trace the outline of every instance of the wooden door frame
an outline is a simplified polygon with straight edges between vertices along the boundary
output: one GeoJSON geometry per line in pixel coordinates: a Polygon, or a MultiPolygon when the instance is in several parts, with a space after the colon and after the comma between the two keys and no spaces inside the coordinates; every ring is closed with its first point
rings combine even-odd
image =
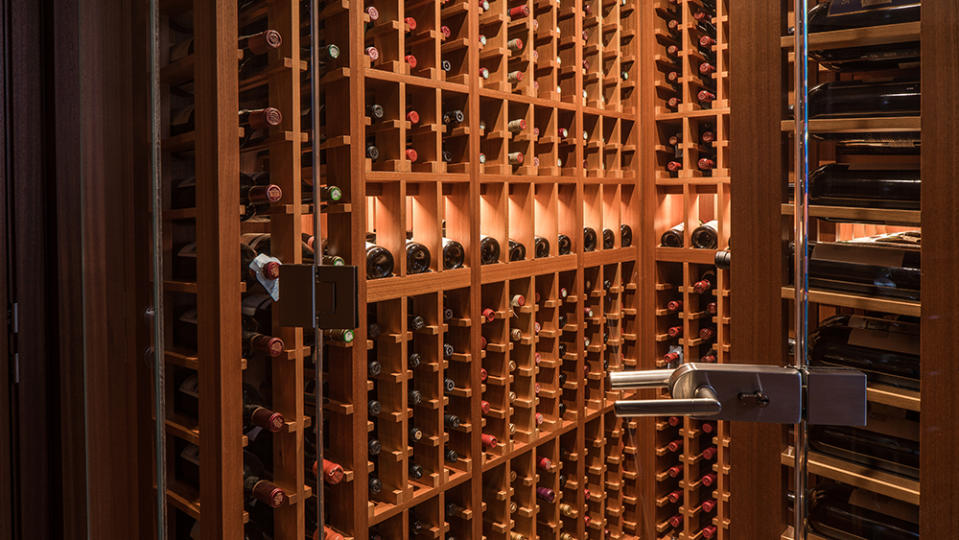
{"type": "Polygon", "coordinates": [[[145,2],[138,0],[0,0],[0,127],[0,250],[5,256],[0,273],[0,409],[12,417],[0,424],[0,540],[62,538],[149,538],[153,527],[152,459],[141,450],[152,446],[152,424],[136,416],[149,402],[149,365],[142,360],[148,333],[138,314],[143,312],[145,293],[129,294],[144,263],[144,249],[137,246],[149,213],[133,211],[143,202],[145,144],[133,134],[143,132],[143,97],[148,74],[133,67],[146,65],[145,2]],[[15,343],[20,354],[19,383],[13,386],[7,326],[8,301],[19,303],[20,332],[15,343]]]}

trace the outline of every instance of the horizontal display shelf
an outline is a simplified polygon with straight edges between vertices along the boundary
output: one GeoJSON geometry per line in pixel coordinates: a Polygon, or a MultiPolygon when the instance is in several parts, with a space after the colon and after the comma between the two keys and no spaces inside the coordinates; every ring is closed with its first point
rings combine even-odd
{"type": "MultiPolygon", "coordinates": [[[[902,116],[895,117],[845,118],[819,119],[813,119],[809,121],[809,133],[857,133],[902,132],[921,131],[921,116],[902,116]]],[[[795,128],[793,120],[782,120],[781,125],[782,132],[793,132],[795,128]]]]}
{"type": "MultiPolygon", "coordinates": [[[[790,526],[781,534],[780,540],[794,540],[794,530],[792,526],[790,526]]],[[[828,538],[818,535],[812,532],[807,532],[805,536],[806,540],[829,540],[828,538]]]]}
{"type": "MultiPolygon", "coordinates": [[[[919,482],[912,479],[876,470],[854,463],[816,452],[808,452],[808,469],[809,473],[828,478],[853,486],[877,493],[909,503],[918,505],[920,494],[919,482]]],[[[794,448],[790,445],[781,455],[781,463],[785,466],[794,467],[794,448]]]]}
{"type": "MultiPolygon", "coordinates": [[[[834,291],[816,290],[809,290],[809,301],[814,303],[869,310],[918,317],[921,313],[921,304],[916,301],[901,300],[864,296],[834,291]]],[[[781,295],[783,299],[793,299],[795,295],[794,287],[782,287],[781,295]]]]}
{"type": "Polygon", "coordinates": [[[920,392],[879,384],[869,384],[867,388],[867,400],[873,402],[914,411],[920,411],[920,392]]]}
{"type": "MultiPolygon", "coordinates": [[[[920,41],[920,21],[911,22],[887,25],[848,29],[825,32],[809,33],[807,40],[809,50],[821,50],[868,46],[915,41],[920,41]]],[[[786,49],[793,49],[795,41],[795,37],[791,35],[781,37],[781,46],[786,49]]]]}
{"type": "MultiPolygon", "coordinates": [[[[808,205],[809,217],[834,219],[843,221],[881,223],[901,225],[921,225],[921,211],[913,210],[848,207],[838,206],[808,205]]],[[[782,208],[782,215],[793,215],[795,211],[793,203],[783,203],[782,208]]]]}

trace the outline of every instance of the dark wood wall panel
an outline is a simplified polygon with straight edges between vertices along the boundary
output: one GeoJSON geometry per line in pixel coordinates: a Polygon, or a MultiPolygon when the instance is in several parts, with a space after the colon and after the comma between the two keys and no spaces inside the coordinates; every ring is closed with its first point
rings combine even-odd
{"type": "MultiPolygon", "coordinates": [[[[778,276],[782,274],[779,179],[782,175],[780,118],[782,114],[783,79],[781,70],[780,27],[782,1],[730,0],[730,43],[731,147],[738,149],[731,156],[731,173],[736,179],[732,201],[731,238],[736,239],[731,274],[731,289],[740,300],[732,302],[732,348],[739,363],[783,364],[784,341],[781,330],[783,323],[778,276]]],[[[732,422],[731,429],[730,463],[731,467],[730,537],[736,539],[778,539],[785,522],[780,510],[784,491],[780,461],[781,425],[732,422]]]]}
{"type": "Polygon", "coordinates": [[[959,157],[954,148],[955,135],[959,129],[959,102],[951,98],[959,82],[959,65],[955,60],[955,52],[959,47],[959,2],[952,0],[923,2],[921,29],[924,61],[922,67],[922,201],[924,236],[922,255],[923,280],[922,297],[921,385],[923,408],[921,419],[921,461],[920,533],[922,538],[953,538],[959,526],[959,513],[954,511],[959,502],[959,468],[955,464],[954,449],[959,442],[956,420],[959,409],[959,370],[956,366],[955,352],[959,346],[959,303],[959,282],[955,278],[959,249],[959,237],[955,233],[959,225],[959,183],[959,157]]]}

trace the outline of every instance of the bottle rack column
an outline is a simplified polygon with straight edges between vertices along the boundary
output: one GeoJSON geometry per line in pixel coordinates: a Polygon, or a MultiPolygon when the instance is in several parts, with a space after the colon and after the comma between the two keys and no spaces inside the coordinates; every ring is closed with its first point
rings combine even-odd
{"type": "MultiPolygon", "coordinates": [[[[646,180],[655,183],[651,239],[655,244],[655,272],[649,286],[654,287],[654,336],[657,368],[675,367],[684,362],[730,362],[729,274],[713,265],[715,249],[729,249],[730,188],[728,130],[728,12],[726,1],[660,0],[649,6],[652,31],[645,37],[650,53],[646,59],[653,81],[651,105],[656,124],[652,134],[646,180]]],[[[655,452],[655,504],[650,504],[657,537],[704,538],[728,538],[728,436],[726,423],[702,423],[691,419],[661,418],[656,423],[655,452]]]]}
{"type": "Polygon", "coordinates": [[[237,8],[227,2],[200,2],[174,5],[161,12],[161,85],[164,233],[164,281],[167,396],[167,473],[168,531],[177,536],[193,534],[206,539],[241,536],[249,514],[244,506],[243,448],[249,441],[241,429],[243,416],[242,377],[246,364],[241,345],[241,293],[246,288],[237,269],[240,215],[238,143],[243,132],[238,123],[237,70],[215,70],[216,65],[231,65],[238,56],[237,8]]]}

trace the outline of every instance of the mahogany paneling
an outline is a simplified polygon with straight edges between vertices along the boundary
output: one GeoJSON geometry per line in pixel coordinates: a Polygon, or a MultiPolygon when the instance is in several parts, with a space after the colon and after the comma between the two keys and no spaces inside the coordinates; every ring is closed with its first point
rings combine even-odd
{"type": "MultiPolygon", "coordinates": [[[[731,101],[730,146],[739,150],[731,152],[731,173],[736,179],[731,205],[731,233],[736,245],[731,272],[731,288],[740,300],[732,302],[731,344],[737,362],[783,365],[783,320],[778,276],[782,275],[781,228],[779,179],[783,174],[780,123],[782,112],[783,80],[780,41],[781,1],[730,0],[730,97],[731,101]]],[[[730,427],[732,442],[730,449],[730,521],[730,538],[778,538],[786,522],[781,503],[784,491],[780,458],[782,425],[731,422],[730,427]]]]}
{"type": "Polygon", "coordinates": [[[959,157],[952,146],[959,126],[959,104],[952,97],[959,82],[959,66],[953,59],[959,43],[959,1],[948,0],[937,2],[924,2],[922,8],[921,33],[924,60],[922,64],[922,214],[924,239],[922,253],[923,284],[922,289],[921,389],[922,395],[920,474],[920,533],[923,538],[945,538],[954,536],[959,524],[959,515],[954,510],[959,502],[959,492],[955,487],[959,481],[959,468],[951,451],[959,442],[956,418],[959,411],[959,371],[955,366],[954,352],[959,346],[959,310],[955,299],[959,296],[959,282],[955,278],[959,249],[959,238],[955,233],[959,220],[956,209],[959,204],[959,185],[954,181],[959,173],[959,157]]]}

